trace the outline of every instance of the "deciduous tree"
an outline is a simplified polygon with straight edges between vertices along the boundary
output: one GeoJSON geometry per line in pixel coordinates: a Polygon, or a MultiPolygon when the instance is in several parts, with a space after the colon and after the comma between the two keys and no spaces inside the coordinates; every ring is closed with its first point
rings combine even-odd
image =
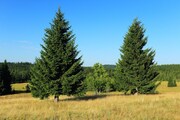
{"type": "Polygon", "coordinates": [[[111,91],[111,87],[113,86],[113,81],[114,83],[113,79],[110,78],[107,72],[103,66],[102,64],[98,63],[96,63],[92,68],[93,72],[88,74],[86,81],[88,90],[92,90],[95,91],[96,95],[97,94],[101,92],[111,91]]]}

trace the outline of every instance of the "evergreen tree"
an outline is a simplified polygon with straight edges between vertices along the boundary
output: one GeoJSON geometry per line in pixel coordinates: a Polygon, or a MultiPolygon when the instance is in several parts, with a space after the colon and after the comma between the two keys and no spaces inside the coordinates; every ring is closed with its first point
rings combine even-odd
{"type": "Polygon", "coordinates": [[[1,64],[0,73],[0,93],[1,95],[10,94],[12,89],[11,88],[11,77],[9,69],[7,63],[6,59],[2,65],[1,64]]]}
{"type": "Polygon", "coordinates": [[[30,85],[32,94],[34,97],[38,97],[41,99],[47,98],[50,95],[54,95],[54,98],[58,100],[60,95],[78,95],[82,93],[84,89],[83,82],[85,78],[83,71],[81,59],[81,57],[78,57],[79,52],[75,49],[77,49],[77,45],[75,45],[75,38],[71,30],[70,29],[69,22],[64,19],[64,15],[61,12],[59,8],[58,11],[52,23],[50,28],[45,30],[44,45],[42,45],[41,56],[38,60],[37,58],[36,61],[31,71],[31,78],[30,85]]]}
{"type": "Polygon", "coordinates": [[[0,67],[0,95],[2,95],[4,90],[4,85],[2,77],[2,64],[0,67]]]}
{"type": "Polygon", "coordinates": [[[154,51],[150,49],[144,49],[144,47],[147,43],[147,37],[144,36],[145,31],[141,22],[136,19],[135,19],[130,27],[128,32],[124,38],[124,43],[120,50],[121,52],[121,59],[119,59],[117,64],[116,67],[116,83],[118,90],[124,91],[125,95],[128,91],[131,94],[136,94],[140,93],[143,94],[150,93],[154,93],[156,89],[159,84],[155,79],[158,74],[158,73],[155,68],[156,65],[154,61],[155,51],[154,51]]]}
{"type": "Polygon", "coordinates": [[[112,79],[110,79],[108,74],[102,64],[98,63],[94,64],[94,65],[92,69],[93,69],[93,72],[88,75],[86,81],[87,86],[88,90],[92,90],[95,91],[96,94],[102,92],[110,91],[112,89],[109,87],[113,87],[111,85],[113,84],[112,81],[113,83],[112,79]]]}
{"type": "Polygon", "coordinates": [[[176,79],[174,77],[170,76],[168,79],[168,85],[166,86],[171,87],[176,87],[177,86],[176,79]]]}

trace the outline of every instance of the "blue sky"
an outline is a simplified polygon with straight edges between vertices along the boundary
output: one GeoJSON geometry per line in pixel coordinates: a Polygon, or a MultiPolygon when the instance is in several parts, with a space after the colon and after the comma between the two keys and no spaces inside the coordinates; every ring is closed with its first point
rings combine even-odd
{"type": "Polygon", "coordinates": [[[123,43],[123,39],[134,18],[138,17],[140,21],[144,24],[146,31],[145,35],[148,36],[148,43],[146,47],[150,47],[156,51],[155,61],[159,64],[180,64],[180,57],[179,53],[180,49],[180,0],[0,0],[0,63],[6,59],[10,62],[34,62],[36,58],[40,56],[41,44],[43,44],[42,38],[44,37],[44,29],[49,27],[59,6],[72,27],[73,32],[76,36],[76,44],[78,44],[78,49],[83,57],[84,65],[86,66],[90,66],[97,62],[104,64],[115,64],[120,56],[119,48],[123,43]]]}

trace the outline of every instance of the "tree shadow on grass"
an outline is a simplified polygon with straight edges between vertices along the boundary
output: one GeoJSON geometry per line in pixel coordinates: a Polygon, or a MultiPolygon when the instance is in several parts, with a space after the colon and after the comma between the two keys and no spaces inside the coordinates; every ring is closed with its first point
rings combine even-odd
{"type": "MultiPolygon", "coordinates": [[[[14,95],[26,93],[30,93],[30,92],[19,90],[14,90],[10,93],[1,95],[0,96],[4,97],[3,96],[5,97],[10,95],[14,95]]],[[[13,96],[13,98],[14,98],[14,97],[13,96]]]]}
{"type": "Polygon", "coordinates": [[[19,90],[13,90],[11,94],[16,94],[27,93],[31,93],[29,91],[19,90]]]}
{"type": "Polygon", "coordinates": [[[111,96],[118,96],[118,94],[101,94],[97,95],[90,95],[79,97],[67,98],[61,101],[85,101],[92,100],[101,99],[111,96]]]}
{"type": "Polygon", "coordinates": [[[103,95],[105,94],[101,95],[91,95],[79,97],[68,98],[61,101],[85,101],[90,100],[101,99],[106,97],[109,95],[103,95]]]}
{"type": "Polygon", "coordinates": [[[134,96],[149,95],[159,95],[159,93],[157,94],[140,94],[136,95],[128,94],[124,95],[126,94],[118,93],[120,94],[104,94],[94,95],[90,95],[79,97],[77,97],[67,98],[59,101],[85,101],[92,100],[101,99],[112,96],[123,96],[121,97],[126,96],[134,96]]]}

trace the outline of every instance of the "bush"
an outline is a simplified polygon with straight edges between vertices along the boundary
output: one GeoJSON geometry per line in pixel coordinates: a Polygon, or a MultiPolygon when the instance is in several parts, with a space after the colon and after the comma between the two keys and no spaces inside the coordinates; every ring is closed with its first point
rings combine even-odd
{"type": "Polygon", "coordinates": [[[177,86],[176,81],[176,79],[172,77],[169,77],[168,81],[168,85],[166,86],[171,87],[176,87],[177,86]]]}

